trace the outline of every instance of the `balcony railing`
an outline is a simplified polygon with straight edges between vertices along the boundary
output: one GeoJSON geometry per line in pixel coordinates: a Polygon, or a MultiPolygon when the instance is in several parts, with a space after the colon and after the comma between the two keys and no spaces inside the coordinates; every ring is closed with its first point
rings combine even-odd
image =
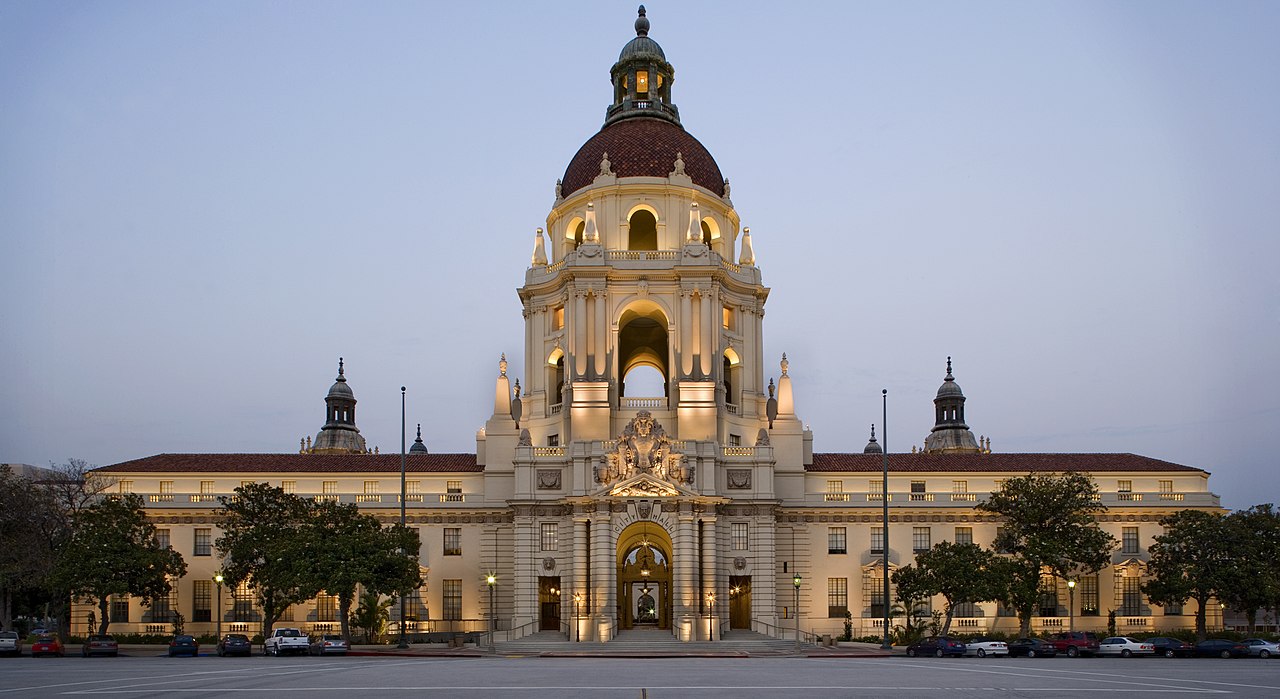
{"type": "Polygon", "coordinates": [[[913,502],[933,502],[936,496],[932,493],[926,493],[912,492],[909,499],[913,502]]]}
{"type": "Polygon", "coordinates": [[[977,502],[977,493],[952,493],[950,496],[950,500],[954,502],[977,502]]]}
{"type": "Polygon", "coordinates": [[[405,502],[416,502],[420,503],[424,501],[423,495],[419,494],[414,494],[410,493],[405,495],[404,498],[405,502]]]}
{"type": "Polygon", "coordinates": [[[193,494],[189,496],[190,498],[190,502],[201,503],[206,503],[217,502],[217,495],[213,494],[193,494]]]}
{"type": "Polygon", "coordinates": [[[379,494],[356,494],[356,503],[364,503],[381,502],[383,497],[379,494]]]}
{"type": "Polygon", "coordinates": [[[446,493],[440,495],[440,502],[464,502],[464,493],[446,493]]]}
{"type": "Polygon", "coordinates": [[[1143,494],[1136,492],[1117,492],[1117,500],[1122,502],[1129,501],[1143,501],[1143,494]]]}
{"type": "Polygon", "coordinates": [[[562,413],[563,403],[556,403],[548,405],[548,415],[558,415],[562,413]]]}
{"type": "Polygon", "coordinates": [[[611,250],[606,252],[606,260],[613,261],[629,260],[636,261],[650,261],[654,260],[667,261],[673,261],[678,259],[679,250],[651,251],[611,250]]]}
{"type": "Polygon", "coordinates": [[[153,494],[148,496],[148,501],[153,503],[172,502],[175,497],[171,494],[153,494]]]}
{"type": "Polygon", "coordinates": [[[1183,501],[1185,497],[1183,493],[1162,492],[1158,494],[1158,499],[1162,501],[1183,501]]]}
{"type": "Polygon", "coordinates": [[[757,453],[757,447],[747,446],[723,446],[722,451],[723,455],[727,457],[754,457],[757,453]]]}
{"type": "Polygon", "coordinates": [[[850,499],[850,493],[829,493],[824,493],[824,501],[829,502],[848,502],[850,499]]]}
{"type": "MultiPolygon", "coordinates": [[[[867,493],[866,496],[867,501],[872,502],[880,502],[884,499],[883,497],[883,493],[875,492],[877,493],[867,493]]],[[[888,499],[891,503],[893,500],[893,494],[889,492],[888,499]]]]}
{"type": "Polygon", "coordinates": [[[665,409],[667,406],[667,398],[663,397],[621,397],[620,402],[621,408],[626,409],[633,409],[652,408],[665,409]]]}
{"type": "Polygon", "coordinates": [[[566,448],[562,446],[555,446],[553,447],[534,447],[534,456],[537,457],[549,458],[564,457],[566,454],[566,448]]]}

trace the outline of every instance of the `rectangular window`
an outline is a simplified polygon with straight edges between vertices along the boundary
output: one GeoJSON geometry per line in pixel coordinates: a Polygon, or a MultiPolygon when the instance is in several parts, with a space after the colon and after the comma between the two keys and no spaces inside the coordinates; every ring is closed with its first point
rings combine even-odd
{"type": "Polygon", "coordinates": [[[749,550],[749,523],[745,522],[733,522],[731,525],[731,532],[732,550],[737,551],[744,551],[749,550]]]}
{"type": "Polygon", "coordinates": [[[1120,614],[1127,616],[1142,616],[1143,598],[1140,587],[1141,582],[1141,578],[1136,576],[1122,578],[1122,601],[1120,614]]]}
{"type": "Polygon", "coordinates": [[[284,480],[281,484],[284,493],[289,494],[295,494],[297,484],[296,480],[284,480]]]}
{"type": "Polygon", "coordinates": [[[741,435],[734,434],[730,434],[728,440],[728,446],[735,447],[741,446],[741,435]]]}
{"type": "Polygon", "coordinates": [[[1080,593],[1080,612],[1082,616],[1099,616],[1099,598],[1098,575],[1087,575],[1080,579],[1079,583],[1080,593]]]}
{"type": "Polygon", "coordinates": [[[847,578],[828,578],[828,618],[836,618],[843,619],[848,609],[848,599],[847,578]]]}
{"type": "Polygon", "coordinates": [[[827,480],[827,492],[835,494],[842,493],[843,491],[843,480],[827,480]]]}
{"type": "Polygon", "coordinates": [[[336,495],[338,491],[337,485],[337,481],[322,481],[322,493],[326,495],[336,495]]]}
{"type": "Polygon", "coordinates": [[[829,527],[828,532],[828,554],[840,554],[842,555],[847,553],[847,530],[843,525],[838,527],[829,527]]]}
{"type": "Polygon", "coordinates": [[[1139,527],[1123,527],[1122,532],[1122,554],[1135,554],[1139,553],[1139,527]]]}
{"type": "Polygon", "coordinates": [[[240,487],[244,488],[252,485],[256,482],[255,481],[247,480],[242,480],[240,483],[240,487]]]}
{"type": "Polygon", "coordinates": [[[213,581],[197,579],[193,581],[193,613],[192,622],[208,622],[212,620],[213,581]]]}
{"type": "Polygon", "coordinates": [[[910,485],[910,495],[909,499],[912,501],[934,501],[934,496],[926,491],[926,481],[912,481],[910,485]]]}
{"type": "Polygon", "coordinates": [[[1050,575],[1041,576],[1039,607],[1038,612],[1039,616],[1055,617],[1059,615],[1058,611],[1059,605],[1057,585],[1057,579],[1050,575]]]}
{"type": "Polygon", "coordinates": [[[319,622],[333,622],[337,621],[337,597],[333,595],[329,595],[322,592],[316,596],[316,620],[319,622]]]}
{"type": "Polygon", "coordinates": [[[462,579],[444,579],[442,585],[443,620],[461,620],[462,616],[462,579]]]}
{"type": "Polygon", "coordinates": [[[636,72],[636,90],[637,94],[647,94],[649,90],[648,77],[648,71],[641,70],[636,72]]]}
{"type": "Polygon", "coordinates": [[[722,323],[722,327],[727,330],[732,330],[732,325],[733,314],[731,308],[727,306],[723,307],[722,323]]]}
{"type": "Polygon", "coordinates": [[[1117,492],[1122,493],[1127,493],[1132,492],[1132,480],[1118,480],[1117,483],[1117,492]]]}
{"type": "Polygon", "coordinates": [[[120,480],[118,483],[118,492],[121,494],[128,494],[133,493],[134,482],[131,480],[120,480]]]}
{"type": "Polygon", "coordinates": [[[953,480],[953,485],[952,492],[958,494],[968,493],[968,487],[967,480],[953,480]]]}
{"type": "Polygon", "coordinates": [[[879,570],[869,570],[864,573],[863,580],[863,594],[866,606],[863,616],[871,618],[880,618],[884,616],[886,599],[883,576],[879,570]]]}
{"type": "Polygon", "coordinates": [[[444,528],[443,540],[444,552],[444,556],[458,556],[462,555],[461,539],[461,528],[444,528]]]}
{"type": "Polygon", "coordinates": [[[1175,602],[1164,605],[1163,610],[1165,616],[1178,616],[1183,615],[1183,602],[1175,602]]]}
{"type": "Polygon", "coordinates": [[[257,621],[254,608],[254,597],[247,581],[243,581],[233,590],[232,599],[232,607],[231,611],[232,621],[242,623],[246,622],[257,621]]]}
{"type": "Polygon", "coordinates": [[[129,623],[129,597],[122,595],[112,595],[110,598],[110,621],[114,623],[129,623]]]}
{"type": "Polygon", "coordinates": [[[955,544],[973,544],[973,531],[972,527],[961,527],[955,527],[955,544]]]}
{"type": "Polygon", "coordinates": [[[363,482],[362,493],[357,498],[357,502],[380,502],[381,498],[379,491],[380,482],[376,480],[367,480],[363,482]]]}
{"type": "Polygon", "coordinates": [[[200,495],[211,495],[215,493],[215,481],[210,480],[208,481],[200,481],[200,495]]]}
{"type": "Polygon", "coordinates": [[[870,539],[871,553],[876,554],[883,553],[885,548],[884,527],[872,527],[870,530],[870,539]]]}
{"type": "Polygon", "coordinates": [[[421,481],[406,481],[406,494],[415,496],[421,494],[421,481]]]}
{"type": "Polygon", "coordinates": [[[1005,533],[1005,527],[997,526],[995,540],[993,543],[993,547],[997,553],[1006,554],[1011,552],[1000,543],[1005,533]]]}
{"type": "Polygon", "coordinates": [[[441,501],[450,502],[462,502],[464,498],[462,491],[461,480],[450,480],[446,482],[446,493],[441,501]]]}
{"type": "Polygon", "coordinates": [[[163,529],[157,528],[155,538],[158,547],[162,549],[170,548],[171,544],[171,530],[166,528],[163,529]]]}
{"type": "Polygon", "coordinates": [[[552,331],[561,330],[564,326],[564,306],[559,306],[554,309],[552,313],[552,331]]]}
{"type": "Polygon", "coordinates": [[[1159,480],[1159,492],[1163,494],[1173,493],[1173,480],[1159,480]]]}
{"type": "Polygon", "coordinates": [[[982,611],[975,602],[960,602],[955,605],[953,612],[954,617],[974,618],[983,616],[982,611]]]}
{"type": "Polygon", "coordinates": [[[931,541],[931,527],[913,527],[912,541],[913,545],[913,551],[918,553],[929,550],[932,546],[931,541]]]}
{"type": "Polygon", "coordinates": [[[547,447],[556,447],[560,446],[560,438],[558,434],[547,435],[547,447]]]}
{"type": "Polygon", "coordinates": [[[541,523],[540,528],[540,547],[542,551],[556,551],[558,548],[558,524],[554,523],[541,523]]]}
{"type": "Polygon", "coordinates": [[[198,556],[211,556],[211,536],[212,530],[208,528],[198,528],[194,530],[194,546],[193,555],[198,556]]]}
{"type": "Polygon", "coordinates": [[[156,499],[161,502],[171,502],[173,499],[173,486],[174,482],[171,480],[159,482],[159,497],[156,499]]]}

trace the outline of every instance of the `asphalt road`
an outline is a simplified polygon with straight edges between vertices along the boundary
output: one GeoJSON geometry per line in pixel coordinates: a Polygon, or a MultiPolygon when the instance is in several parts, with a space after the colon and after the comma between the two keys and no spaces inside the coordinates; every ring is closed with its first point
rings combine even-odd
{"type": "Polygon", "coordinates": [[[1077,699],[1084,694],[1155,696],[1221,695],[1235,697],[1280,697],[1280,659],[1020,659],[682,658],[656,659],[598,658],[396,658],[362,657],[222,658],[204,656],[197,658],[129,657],[111,658],[0,658],[0,698],[105,695],[129,697],[204,697],[274,695],[317,697],[381,697],[565,699],[577,698],[624,699],[831,697],[960,698],[997,696],[1077,699]]]}

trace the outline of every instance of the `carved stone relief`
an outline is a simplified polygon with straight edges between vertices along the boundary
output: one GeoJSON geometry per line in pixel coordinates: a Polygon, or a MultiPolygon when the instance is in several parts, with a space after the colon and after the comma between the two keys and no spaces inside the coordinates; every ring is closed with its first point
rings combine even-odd
{"type": "Polygon", "coordinates": [[[541,490],[557,490],[561,488],[561,471],[558,469],[537,469],[537,488],[541,490]]]}
{"type": "Polygon", "coordinates": [[[727,469],[727,487],[730,489],[751,489],[751,469],[727,469]]]}

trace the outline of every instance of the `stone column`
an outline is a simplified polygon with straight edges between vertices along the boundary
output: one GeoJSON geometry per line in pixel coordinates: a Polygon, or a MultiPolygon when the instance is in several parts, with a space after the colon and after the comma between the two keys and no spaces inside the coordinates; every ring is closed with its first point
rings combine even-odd
{"type": "Polygon", "coordinates": [[[701,311],[700,324],[700,333],[701,337],[699,347],[702,375],[709,381],[712,375],[713,360],[716,354],[716,344],[714,340],[714,333],[717,326],[716,317],[713,313],[711,289],[706,289],[701,294],[700,307],[701,311]]]}
{"type": "Polygon", "coordinates": [[[693,357],[696,350],[692,323],[693,319],[691,291],[682,289],[680,293],[680,308],[678,342],[681,359],[681,377],[693,375],[693,357]]]}
{"type": "Polygon", "coordinates": [[[508,582],[514,592],[515,604],[513,627],[522,625],[538,619],[538,589],[536,557],[536,524],[531,512],[527,511],[518,515],[515,522],[514,561],[514,580],[508,582]]]}
{"type": "Polygon", "coordinates": [[[698,638],[697,631],[697,550],[696,546],[697,524],[687,504],[682,504],[677,529],[673,536],[673,545],[675,557],[675,569],[673,577],[673,622],[677,636],[682,640],[689,641],[698,638]]]}
{"type": "Polygon", "coordinates": [[[615,603],[615,583],[616,573],[614,561],[616,553],[613,549],[613,539],[610,524],[610,518],[606,504],[604,513],[597,512],[592,518],[592,558],[593,618],[596,628],[597,641],[604,642],[611,640],[609,634],[616,616],[615,603]]]}
{"type": "Polygon", "coordinates": [[[607,308],[607,293],[603,290],[598,290],[594,292],[595,315],[595,325],[593,335],[594,341],[592,351],[594,355],[594,369],[597,380],[602,380],[605,376],[609,326],[607,308]]]}
{"type": "Polygon", "coordinates": [[[585,292],[580,290],[573,291],[574,299],[574,305],[573,318],[567,321],[572,323],[573,335],[572,355],[573,359],[573,380],[586,374],[586,366],[588,351],[587,346],[587,321],[585,292]]]}

